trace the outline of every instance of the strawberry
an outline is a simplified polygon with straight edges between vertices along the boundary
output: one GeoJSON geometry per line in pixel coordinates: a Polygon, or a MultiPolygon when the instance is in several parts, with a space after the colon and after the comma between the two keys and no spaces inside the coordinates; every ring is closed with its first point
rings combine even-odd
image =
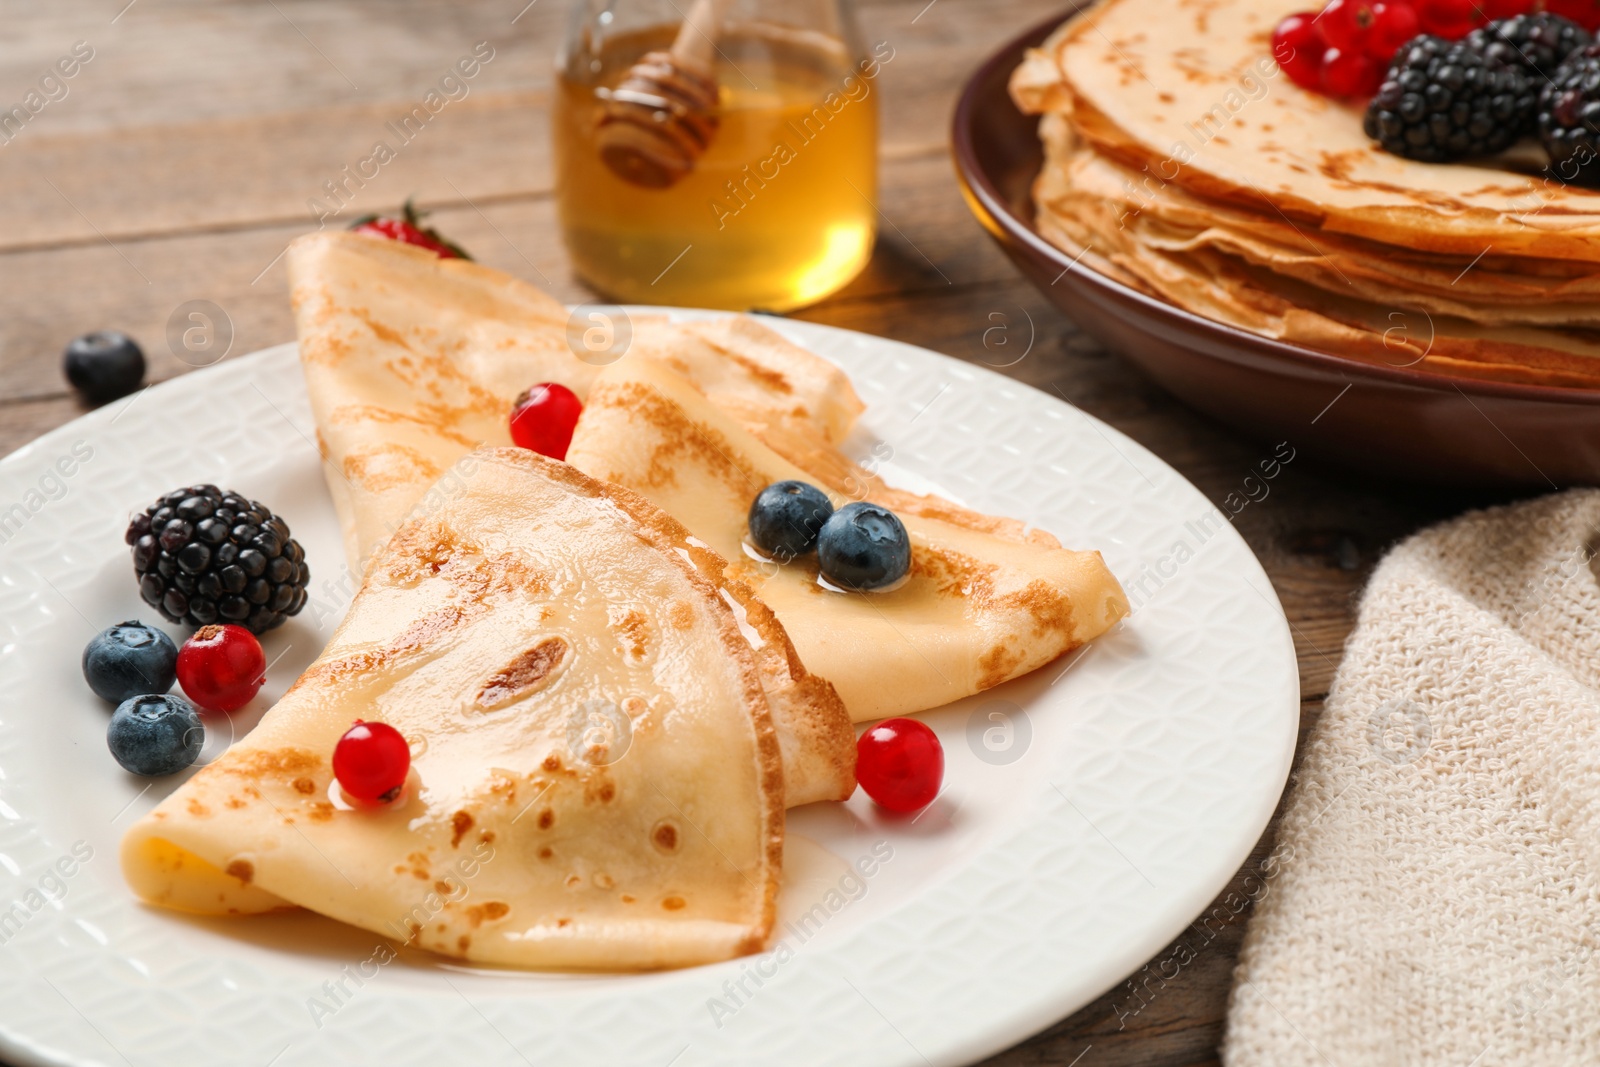
{"type": "Polygon", "coordinates": [[[401,218],[374,214],[356,219],[348,228],[352,232],[363,233],[418,246],[432,251],[442,258],[473,259],[464,249],[443,237],[435,230],[421,224],[425,213],[418,212],[409,197],[404,203],[401,218]]]}

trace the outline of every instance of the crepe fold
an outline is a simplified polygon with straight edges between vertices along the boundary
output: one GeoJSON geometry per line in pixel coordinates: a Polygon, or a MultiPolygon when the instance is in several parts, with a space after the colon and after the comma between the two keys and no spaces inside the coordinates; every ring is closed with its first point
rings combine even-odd
{"type": "Polygon", "coordinates": [[[848,722],[932,708],[1019,676],[1104,631],[1128,610],[1121,590],[1096,553],[1067,552],[1044,531],[890,488],[838,451],[864,407],[841,370],[745,316],[679,324],[636,318],[627,353],[604,366],[576,357],[565,312],[532,286],[479,266],[356,234],[315,234],[290,249],[290,268],[303,365],[334,495],[356,565],[413,510],[451,495],[459,478],[452,468],[477,441],[504,442],[515,395],[537,381],[563,381],[586,399],[568,459],[596,477],[637,489],[724,557],[753,594],[739,609],[754,618],[775,613],[787,638],[757,646],[757,659],[780,742],[789,804],[848,797],[854,786],[854,738],[848,722]],[[861,599],[832,595],[810,600],[821,588],[789,574],[773,579],[750,566],[741,541],[750,502],[766,483],[801,476],[843,499],[868,498],[896,509],[926,546],[909,590],[861,599]],[[638,417],[619,401],[615,386],[628,382],[670,391],[696,432],[724,433],[739,443],[736,481],[702,452],[652,452],[674,428],[638,417]],[[635,462],[648,452],[666,472],[635,462]],[[684,493],[666,493],[664,477],[684,493]]]}
{"type": "Polygon", "coordinates": [[[121,855],[127,880],[150,903],[204,913],[254,913],[292,904],[453,957],[525,967],[628,969],[690,965],[757,951],[770,933],[779,882],[784,803],[783,762],[759,662],[760,647],[786,648],[781,629],[682,527],[637,495],[521,449],[486,449],[470,455],[461,490],[407,524],[372,560],[365,585],[324,653],[250,734],[168,797],[126,834],[121,855]],[[413,772],[404,795],[387,809],[350,809],[331,777],[334,744],[356,718],[388,722],[412,742],[413,772]]]}
{"type": "Polygon", "coordinates": [[[1359,110],[1304,90],[1282,77],[1269,52],[1272,27],[1296,8],[1283,0],[1230,0],[1173,6],[1157,0],[1106,0],[1067,22],[1013,72],[1011,95],[1025,111],[1038,113],[1047,162],[1034,186],[1037,227],[1047,239],[1118,280],[1196,313],[1259,334],[1385,365],[1502,381],[1584,387],[1600,384],[1600,194],[1535,175],[1518,152],[1479,164],[1430,165],[1387,154],[1366,139],[1359,110]]]}
{"type": "Polygon", "coordinates": [[[510,445],[509,414],[518,395],[537,383],[558,382],[583,397],[615,344],[622,358],[663,360],[728,410],[758,426],[801,427],[836,442],[846,434],[863,408],[845,374],[745,316],[674,325],[660,316],[577,318],[539,289],[500,271],[398,242],[329,230],[299,238],[289,248],[287,259],[300,354],[329,486],[345,536],[347,557],[356,574],[458,460],[479,445],[510,445]],[[605,344],[591,345],[583,336],[591,329],[603,330],[605,344]]]}
{"type": "Polygon", "coordinates": [[[940,499],[889,489],[816,435],[752,433],[661,362],[628,361],[606,368],[595,380],[568,455],[569,462],[597,478],[633,489],[679,519],[697,538],[731,561],[729,569],[775,612],[806,666],[832,681],[855,722],[915,712],[948,703],[1027,673],[1104,632],[1128,611],[1127,599],[1097,552],[1067,551],[1050,535],[1012,520],[982,515],[940,499]],[[812,482],[827,491],[837,506],[854,499],[872,500],[894,509],[911,534],[912,564],[908,581],[892,591],[863,594],[832,591],[819,584],[814,554],[782,565],[755,557],[744,541],[749,503],[766,484],[791,479],[812,482]]]}
{"type": "MultiPolygon", "coordinates": [[[[508,445],[510,412],[517,395],[538,382],[560,382],[584,398],[603,364],[578,357],[591,348],[569,334],[569,313],[543,292],[509,275],[463,260],[445,259],[402,243],[331,231],[300,238],[290,247],[289,266],[302,361],[326,471],[355,573],[413,514],[458,494],[463,478],[458,466],[478,444],[508,445]]],[[[659,363],[682,374],[724,410],[755,430],[831,442],[846,436],[864,407],[841,370],[743,315],[677,325],[655,315],[611,322],[579,316],[574,331],[601,327],[632,332],[620,360],[659,363]]],[[[780,736],[790,805],[847,798],[854,789],[854,736],[839,698],[827,681],[807,671],[778,627],[779,636],[757,649],[758,663],[780,736]]],[[[769,610],[744,591],[738,610],[756,619],[770,618],[769,610]]]]}

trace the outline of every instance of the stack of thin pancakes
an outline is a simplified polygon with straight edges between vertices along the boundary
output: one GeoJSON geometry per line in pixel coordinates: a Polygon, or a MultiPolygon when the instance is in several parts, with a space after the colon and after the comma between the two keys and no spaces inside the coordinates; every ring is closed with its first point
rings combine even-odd
{"type": "Polygon", "coordinates": [[[1560,183],[1514,151],[1492,161],[1443,165],[1420,163],[1384,153],[1363,134],[1360,109],[1304,90],[1281,73],[1271,57],[1274,24],[1303,5],[1294,0],[1104,0],[1062,25],[1013,72],[1010,92],[1024,112],[1039,114],[1046,161],[1033,189],[1040,233],[1087,266],[1202,316],[1258,334],[1377,364],[1498,381],[1600,387],[1600,193],[1560,183]]]}
{"type": "Polygon", "coordinates": [[[837,447],[864,408],[842,371],[745,316],[682,324],[638,316],[627,355],[600,367],[568,348],[566,311],[543,292],[486,267],[363,235],[330,232],[298,239],[288,257],[302,361],[329,485],[362,587],[325,651],[252,732],[186,782],[127,832],[122,859],[127,881],[145,901],[191,913],[248,915],[297,906],[449,956],[521,967],[621,970],[690,965],[760,950],[771,934],[781,880],[786,808],[848,798],[855,789],[855,721],[918,712],[1017,678],[1106,631],[1129,607],[1098,553],[1070,551],[1041,530],[886,486],[837,447]],[[877,500],[900,513],[912,539],[913,568],[903,586],[873,595],[824,591],[813,564],[752,560],[742,544],[749,502],[767,483],[807,479],[834,498],[877,500]],[[389,722],[413,744],[410,781],[390,806],[364,810],[343,799],[329,757],[355,719],[389,722]],[[509,446],[508,415],[518,393],[538,381],[566,384],[585,400],[566,463],[509,446]]]}

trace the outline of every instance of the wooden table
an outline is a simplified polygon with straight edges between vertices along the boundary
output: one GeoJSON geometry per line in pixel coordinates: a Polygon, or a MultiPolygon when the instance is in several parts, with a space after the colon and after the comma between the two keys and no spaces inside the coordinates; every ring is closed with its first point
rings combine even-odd
{"type": "MultiPolygon", "coordinates": [[[[82,413],[60,375],[60,351],[71,337],[95,328],[125,329],[144,345],[156,381],[190,370],[167,346],[168,316],[186,300],[210,300],[227,313],[234,356],[294,338],[280,254],[289,238],[315,227],[306,203],[368,153],[387,122],[410,110],[457,59],[485,40],[496,50],[464,100],[454,102],[364,188],[344,216],[393,207],[413,192],[443,228],[489,264],[532,279],[551,278],[557,298],[575,302],[593,297],[570,273],[556,230],[548,147],[551,58],[568,13],[563,0],[67,0],[11,8],[0,63],[0,106],[11,108],[81,40],[93,55],[0,151],[0,269],[5,291],[0,327],[0,454],[82,413]]],[[[1005,373],[1066,398],[1143,442],[1220,504],[1260,460],[1262,449],[1178,405],[1050,308],[998,252],[965,210],[949,162],[946,127],[959,86],[988,52],[1053,10],[1049,0],[870,0],[859,11],[869,41],[889,40],[897,54],[881,77],[883,232],[870,267],[845,290],[796,316],[903,340],[978,363],[1007,361],[983,341],[990,327],[1032,320],[1039,334],[1028,356],[1005,373]]],[[[1350,479],[1299,461],[1272,483],[1270,496],[1242,512],[1237,525],[1270,574],[1293,627],[1302,681],[1302,739],[1321,709],[1369,567],[1396,538],[1483,500],[1350,479]]],[[[1125,986],[989,1063],[997,1065],[1187,1065],[1215,1063],[1232,968],[1249,908],[1142,1008],[1125,986]]],[[[1248,866],[1267,852],[1271,829],[1248,866]]]]}

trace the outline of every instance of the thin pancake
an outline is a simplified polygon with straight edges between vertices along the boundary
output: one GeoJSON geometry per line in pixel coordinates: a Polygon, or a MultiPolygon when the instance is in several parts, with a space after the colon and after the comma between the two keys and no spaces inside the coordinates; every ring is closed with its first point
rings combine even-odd
{"type": "Polygon", "coordinates": [[[1522,324],[1483,326],[1446,313],[1414,308],[1399,298],[1382,303],[1355,295],[1340,295],[1231,255],[1206,242],[1204,247],[1167,246],[1149,239],[1148,228],[1118,223],[1121,208],[1088,196],[1060,199],[1053,210],[1039,214],[1040,231],[1070,254],[1089,246],[1138,287],[1199,315],[1273,338],[1383,365],[1493,380],[1582,387],[1600,387],[1600,334],[1591,329],[1557,329],[1522,324]]]}
{"type": "MultiPolygon", "coordinates": [[[[1294,226],[1281,217],[1195,196],[1176,184],[1162,184],[1081,144],[1056,144],[1034,190],[1039,213],[1071,213],[1087,198],[1116,209],[1115,224],[1155,249],[1187,251],[1202,247],[1212,248],[1341,295],[1388,303],[1403,299],[1410,307],[1491,325],[1600,326],[1600,271],[1590,264],[1485,255],[1468,263],[1294,226]]],[[[1048,142],[1060,142],[1060,122],[1050,122],[1048,142]]]]}
{"type": "Polygon", "coordinates": [[[1097,553],[1067,551],[1044,531],[1027,531],[1015,521],[979,515],[945,501],[891,491],[817,439],[776,439],[771,448],[661,364],[639,361],[610,366],[596,379],[569,453],[569,461],[593,476],[634,489],[671,513],[714,550],[734,561],[730,567],[774,610],[807,666],[831,680],[855,721],[934,708],[1026,673],[1104,632],[1129,610],[1125,596],[1097,553]],[[814,556],[781,567],[748,557],[743,540],[749,503],[763,486],[789,478],[820,484],[842,505],[850,496],[881,501],[896,509],[912,537],[913,557],[910,580],[894,591],[866,594],[832,593],[818,584],[814,556]]]}
{"type": "Polygon", "coordinates": [[[1435,256],[1299,226],[1284,216],[1197,195],[1180,184],[1125,167],[1078,134],[1075,114],[1051,113],[1039,123],[1047,160],[1034,186],[1037,228],[1051,242],[1102,273],[1191,311],[1265,336],[1379,364],[1491,380],[1579,387],[1600,387],[1600,272],[1582,262],[1484,254],[1468,259],[1435,256]]]}
{"type": "MultiPolygon", "coordinates": [[[[429,488],[446,476],[454,463],[480,444],[509,445],[508,416],[516,396],[537,382],[561,382],[583,397],[600,367],[573,354],[587,342],[568,343],[568,312],[548,296],[514,277],[468,261],[440,258],[424,249],[364,235],[329,231],[298,238],[287,255],[300,352],[329,486],[345,533],[347,555],[354,570],[401,525],[429,488]]],[[[807,425],[832,440],[843,438],[862,405],[840,370],[745,317],[679,327],[658,317],[640,317],[632,322],[632,342],[623,358],[664,359],[720,404],[758,425],[807,425]]],[[[576,329],[604,329],[604,324],[581,319],[576,329]]]]}
{"type": "MultiPolygon", "coordinates": [[[[1584,260],[1600,260],[1600,193],[1511,170],[1502,160],[1446,165],[1424,164],[1383,152],[1365,137],[1359,110],[1294,85],[1272,62],[1270,36],[1277,22],[1300,7],[1295,0],[1105,0],[1067,23],[1042,50],[1055,62],[1075,127],[1101,151],[1134,169],[1162,176],[1199,195],[1283,213],[1301,225],[1431,252],[1472,257],[1491,246],[1499,255],[1584,260]]],[[[1045,101],[1039,66],[1028,66],[1023,98],[1045,101]]]]}
{"type": "Polygon", "coordinates": [[[785,802],[779,745],[743,621],[722,595],[722,560],[686,541],[684,530],[638,496],[521,449],[476,452],[462,488],[434,511],[411,522],[373,559],[366,584],[323,655],[250,734],[129,829],[122,847],[123,870],[134,890],[151,903],[207,913],[257,912],[290,903],[451,956],[516,966],[633,969],[697,964],[757,951],[770,933],[778,884],[785,802]],[[350,810],[335,805],[329,760],[338,737],[357,718],[388,722],[413,742],[414,773],[406,793],[390,810],[350,810]]]}

